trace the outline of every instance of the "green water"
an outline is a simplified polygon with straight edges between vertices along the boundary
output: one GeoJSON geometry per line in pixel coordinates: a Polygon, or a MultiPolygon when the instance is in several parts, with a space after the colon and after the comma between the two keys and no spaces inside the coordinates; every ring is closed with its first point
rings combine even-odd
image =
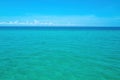
{"type": "Polygon", "coordinates": [[[120,80],[120,31],[118,30],[113,30],[115,31],[109,30],[78,30],[74,31],[70,30],[0,30],[0,80],[120,80]]]}

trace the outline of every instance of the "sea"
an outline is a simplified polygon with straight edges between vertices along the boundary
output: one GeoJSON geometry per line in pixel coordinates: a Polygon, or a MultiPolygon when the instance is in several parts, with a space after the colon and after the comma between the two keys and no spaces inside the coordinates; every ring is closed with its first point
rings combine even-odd
{"type": "Polygon", "coordinates": [[[0,26],[0,80],[120,80],[120,27],[67,27],[33,27],[35,26],[29,27],[6,27],[2,26],[1,28],[0,26]]]}

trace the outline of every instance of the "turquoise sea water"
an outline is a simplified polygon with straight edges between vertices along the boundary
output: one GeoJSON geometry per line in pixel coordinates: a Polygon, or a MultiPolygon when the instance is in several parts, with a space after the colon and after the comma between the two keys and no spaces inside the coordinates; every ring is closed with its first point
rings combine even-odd
{"type": "Polygon", "coordinates": [[[120,30],[69,30],[0,30],[0,80],[120,80],[120,30]]]}

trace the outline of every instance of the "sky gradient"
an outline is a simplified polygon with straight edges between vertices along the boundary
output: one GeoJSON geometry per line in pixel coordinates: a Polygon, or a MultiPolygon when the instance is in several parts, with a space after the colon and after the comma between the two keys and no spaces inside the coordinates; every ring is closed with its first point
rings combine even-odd
{"type": "Polygon", "coordinates": [[[50,26],[120,26],[120,0],[0,0],[0,25],[33,25],[50,26]]]}

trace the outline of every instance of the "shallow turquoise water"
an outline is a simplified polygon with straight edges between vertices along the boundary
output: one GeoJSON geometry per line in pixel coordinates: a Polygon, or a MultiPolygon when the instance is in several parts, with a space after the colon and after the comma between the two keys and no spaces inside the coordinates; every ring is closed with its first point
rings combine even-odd
{"type": "Polygon", "coordinates": [[[120,80],[120,31],[118,30],[113,30],[115,31],[109,30],[73,30],[75,31],[69,30],[0,30],[0,80],[120,80]]]}

